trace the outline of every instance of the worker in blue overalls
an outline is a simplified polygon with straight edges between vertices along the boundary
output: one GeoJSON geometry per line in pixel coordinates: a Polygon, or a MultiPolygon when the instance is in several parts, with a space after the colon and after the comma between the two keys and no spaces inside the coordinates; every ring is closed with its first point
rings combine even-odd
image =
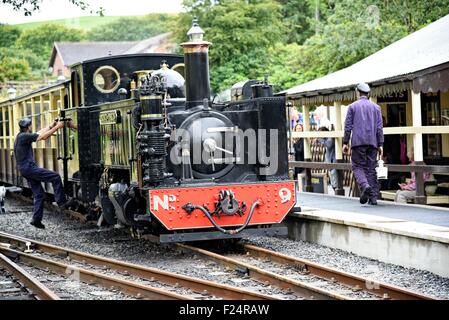
{"type": "Polygon", "coordinates": [[[49,126],[42,129],[35,133],[31,132],[32,119],[28,118],[24,118],[19,121],[20,131],[15,139],[14,150],[17,168],[25,179],[26,178],[32,190],[34,198],[33,216],[30,223],[37,228],[46,229],[42,223],[44,198],[45,193],[41,182],[49,182],[53,185],[55,200],[59,207],[64,208],[69,204],[63,188],[61,177],[58,173],[42,168],[38,167],[34,159],[31,143],[43,140],[47,140],[55,132],[59,129],[64,127],[64,122],[56,120],[49,126]]]}

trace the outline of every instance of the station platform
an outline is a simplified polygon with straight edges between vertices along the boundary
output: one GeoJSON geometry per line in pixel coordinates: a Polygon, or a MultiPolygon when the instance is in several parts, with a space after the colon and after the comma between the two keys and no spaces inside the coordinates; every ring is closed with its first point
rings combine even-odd
{"type": "Polygon", "coordinates": [[[301,207],[301,212],[291,213],[287,219],[289,230],[289,236],[294,239],[307,241],[347,251],[388,263],[429,271],[444,277],[449,277],[449,209],[445,208],[422,205],[406,204],[398,204],[387,201],[379,201],[377,206],[363,205],[359,203],[359,199],[340,196],[301,192],[297,194],[297,206],[301,207]]]}
{"type": "Polygon", "coordinates": [[[333,196],[316,193],[311,193],[303,192],[297,194],[297,205],[301,206],[346,212],[350,212],[359,214],[372,215],[391,218],[418,222],[440,226],[449,227],[449,208],[438,207],[434,206],[409,204],[402,204],[380,200],[377,206],[365,205],[360,204],[359,198],[339,196],[333,196]]]}

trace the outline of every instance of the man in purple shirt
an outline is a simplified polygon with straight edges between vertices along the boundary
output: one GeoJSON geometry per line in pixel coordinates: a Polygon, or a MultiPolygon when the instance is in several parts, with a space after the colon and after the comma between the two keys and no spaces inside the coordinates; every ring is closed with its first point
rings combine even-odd
{"type": "Polygon", "coordinates": [[[346,153],[350,150],[348,145],[351,137],[351,147],[352,153],[351,157],[353,173],[361,192],[360,203],[364,204],[368,202],[372,205],[377,205],[377,200],[379,189],[375,168],[377,163],[377,154],[382,155],[383,151],[382,147],[384,141],[382,116],[380,107],[369,100],[368,95],[370,91],[368,84],[364,83],[359,83],[356,88],[357,101],[350,105],[347,114],[345,122],[345,129],[343,143],[343,152],[346,153]]]}

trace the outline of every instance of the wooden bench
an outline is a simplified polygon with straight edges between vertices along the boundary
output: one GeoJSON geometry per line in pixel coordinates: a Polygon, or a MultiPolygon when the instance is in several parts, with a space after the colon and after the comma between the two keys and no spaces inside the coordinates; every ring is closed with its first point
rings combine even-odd
{"type": "Polygon", "coordinates": [[[426,199],[426,204],[430,205],[435,204],[449,204],[449,196],[447,195],[435,195],[433,196],[427,196],[426,199]]]}
{"type": "MultiPolygon", "coordinates": [[[[426,197],[426,204],[430,205],[443,204],[449,204],[449,195],[440,195],[436,194],[436,195],[426,197]]],[[[394,201],[397,190],[382,190],[380,191],[381,197],[382,199],[386,200],[390,200],[394,201]]]]}
{"type": "Polygon", "coordinates": [[[382,199],[386,200],[390,200],[394,201],[395,199],[396,191],[398,190],[382,190],[380,191],[381,197],[382,199]]]}

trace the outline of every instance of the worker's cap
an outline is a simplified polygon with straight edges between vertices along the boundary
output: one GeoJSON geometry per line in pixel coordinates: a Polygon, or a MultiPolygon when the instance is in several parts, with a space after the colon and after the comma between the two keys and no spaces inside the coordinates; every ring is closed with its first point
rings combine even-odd
{"type": "Polygon", "coordinates": [[[361,83],[359,83],[356,87],[357,90],[364,93],[368,93],[370,92],[370,88],[368,84],[363,82],[361,83]]]}
{"type": "Polygon", "coordinates": [[[31,118],[26,117],[26,118],[21,119],[19,122],[19,127],[24,128],[26,128],[31,125],[32,121],[31,118]]]}

